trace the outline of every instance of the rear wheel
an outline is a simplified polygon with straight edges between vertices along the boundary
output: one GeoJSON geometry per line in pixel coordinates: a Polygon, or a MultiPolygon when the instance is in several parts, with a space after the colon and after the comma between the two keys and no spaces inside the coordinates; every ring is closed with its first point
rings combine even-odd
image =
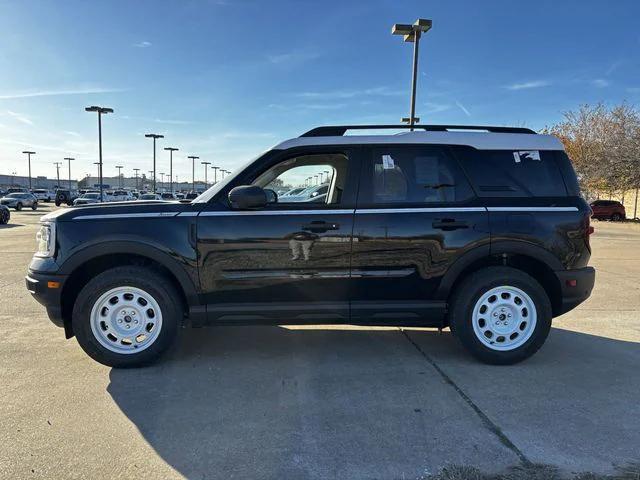
{"type": "Polygon", "coordinates": [[[79,343],[85,352],[95,360],[105,365],[115,367],[135,367],[151,363],[159,357],[171,344],[176,337],[178,325],[182,317],[182,311],[176,290],[166,278],[149,269],[141,267],[116,267],[95,277],[82,289],[74,306],[72,319],[74,332],[79,343]]]}
{"type": "Polygon", "coordinates": [[[33,211],[37,210],[38,206],[38,203],[37,202],[33,202],[32,207],[31,205],[32,210],[35,210],[33,211]]]}
{"type": "Polygon", "coordinates": [[[616,212],[617,213],[613,213],[610,218],[611,218],[612,221],[620,221],[622,220],[622,216],[621,214],[616,212]]]}
{"type": "Polygon", "coordinates": [[[10,212],[8,209],[4,209],[4,208],[0,210],[0,224],[6,224],[9,222],[10,218],[10,212]]]}
{"type": "Polygon", "coordinates": [[[508,267],[489,267],[473,273],[458,287],[451,302],[450,323],[453,331],[467,350],[482,362],[493,364],[514,364],[531,356],[540,348],[546,339],[550,330],[552,317],[551,304],[545,291],[537,281],[522,271],[508,267]]]}

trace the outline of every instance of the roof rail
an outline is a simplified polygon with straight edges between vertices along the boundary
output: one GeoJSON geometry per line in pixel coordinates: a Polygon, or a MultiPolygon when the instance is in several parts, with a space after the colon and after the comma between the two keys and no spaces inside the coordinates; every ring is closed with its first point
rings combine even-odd
{"type": "Polygon", "coordinates": [[[434,132],[442,132],[454,130],[473,130],[486,131],[494,133],[508,133],[531,134],[536,134],[536,132],[526,127],[481,126],[469,125],[411,125],[402,124],[400,125],[357,125],[335,126],[323,126],[314,128],[301,135],[301,137],[336,136],[342,136],[349,130],[407,129],[411,128],[434,132]]]}

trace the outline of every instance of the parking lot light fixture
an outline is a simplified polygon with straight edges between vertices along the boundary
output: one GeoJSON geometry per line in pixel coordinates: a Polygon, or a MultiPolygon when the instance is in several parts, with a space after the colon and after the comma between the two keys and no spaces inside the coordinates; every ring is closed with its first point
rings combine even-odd
{"type": "Polygon", "coordinates": [[[172,161],[173,152],[176,151],[180,150],[179,149],[174,147],[165,147],[164,149],[165,151],[169,151],[170,155],[170,170],[169,174],[170,180],[169,178],[170,186],[170,191],[173,195],[174,191],[173,184],[172,161]]]}
{"type": "Polygon", "coordinates": [[[221,170],[221,167],[217,166],[213,166],[211,167],[214,171],[214,184],[218,183],[217,182],[217,173],[220,168],[221,170]]]}
{"type": "Polygon", "coordinates": [[[406,24],[393,24],[392,31],[392,35],[402,35],[405,42],[414,43],[413,53],[412,82],[410,104],[410,114],[408,118],[403,118],[402,121],[409,120],[405,122],[412,126],[420,120],[415,117],[415,107],[417,84],[418,56],[419,48],[419,43],[422,35],[430,30],[433,22],[429,19],[418,19],[412,25],[406,24]]]}
{"type": "Polygon", "coordinates": [[[138,172],[141,170],[138,168],[134,168],[134,173],[136,190],[139,190],[138,183],[138,172]]]}
{"type": "Polygon", "coordinates": [[[98,128],[99,160],[98,164],[99,178],[100,200],[102,203],[103,199],[103,171],[102,148],[101,119],[102,114],[114,113],[112,108],[96,106],[85,107],[85,111],[90,112],[97,112],[98,116],[98,128]]]}
{"type": "Polygon", "coordinates": [[[62,164],[62,162],[54,162],[52,163],[56,166],[57,176],[57,188],[60,188],[60,182],[59,171],[60,167],[62,164]]]}
{"type": "Polygon", "coordinates": [[[160,188],[161,192],[164,192],[164,177],[165,173],[163,172],[159,172],[160,177],[161,175],[160,188]]]}
{"type": "Polygon", "coordinates": [[[23,151],[22,153],[27,155],[28,159],[28,166],[29,186],[29,190],[33,189],[32,188],[32,183],[31,176],[32,178],[31,171],[31,155],[32,155],[36,153],[35,151],[23,151]]]}
{"type": "Polygon", "coordinates": [[[121,170],[123,167],[124,166],[117,165],[116,167],[118,170],[118,187],[121,188],[123,187],[121,170]]]}
{"type": "Polygon", "coordinates": [[[209,188],[208,187],[207,179],[207,175],[208,165],[212,164],[210,163],[212,162],[204,161],[200,163],[203,165],[204,165],[205,181],[205,189],[209,188]]]}
{"type": "Polygon", "coordinates": [[[192,191],[194,192],[196,191],[195,184],[195,160],[200,158],[197,156],[188,156],[187,158],[191,159],[192,161],[192,191]]]}
{"type": "Polygon", "coordinates": [[[164,135],[152,133],[145,134],[146,139],[147,138],[152,138],[153,140],[153,175],[152,173],[153,181],[153,193],[156,193],[156,140],[160,138],[164,138],[164,135]]]}
{"type": "Polygon", "coordinates": [[[65,157],[64,160],[66,160],[68,163],[68,188],[71,192],[71,161],[74,161],[75,159],[76,158],[69,157],[65,157]]]}

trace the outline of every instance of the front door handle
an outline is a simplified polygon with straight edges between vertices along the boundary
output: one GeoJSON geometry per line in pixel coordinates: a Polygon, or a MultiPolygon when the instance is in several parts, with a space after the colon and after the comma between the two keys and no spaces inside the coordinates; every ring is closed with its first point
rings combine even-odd
{"type": "Polygon", "coordinates": [[[444,219],[440,219],[432,222],[432,227],[436,229],[442,229],[440,230],[450,231],[458,229],[464,229],[469,228],[468,222],[464,221],[457,221],[454,219],[446,218],[444,219]]]}
{"type": "Polygon", "coordinates": [[[331,222],[319,221],[314,221],[310,223],[302,226],[303,230],[312,232],[317,233],[322,233],[331,230],[337,230],[340,228],[339,224],[331,222]]]}

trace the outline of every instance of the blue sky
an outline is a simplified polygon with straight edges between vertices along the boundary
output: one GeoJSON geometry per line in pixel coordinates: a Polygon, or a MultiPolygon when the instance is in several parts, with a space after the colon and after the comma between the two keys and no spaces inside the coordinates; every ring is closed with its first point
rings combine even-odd
{"type": "Polygon", "coordinates": [[[84,113],[84,106],[95,104],[113,107],[116,113],[104,118],[105,175],[116,175],[115,165],[124,164],[127,176],[136,168],[151,170],[151,144],[143,133],[161,133],[158,172],[168,171],[168,155],[161,147],[176,146],[174,169],[181,180],[191,177],[189,153],[230,170],[283,139],[295,136],[318,124],[396,122],[408,113],[411,59],[411,46],[389,32],[393,22],[411,23],[418,17],[433,18],[434,25],[421,44],[417,113],[424,123],[457,123],[526,125],[537,129],[559,120],[562,111],[598,101],[640,103],[640,2],[636,0],[600,1],[401,1],[397,0],[333,1],[188,0],[178,1],[96,1],[0,0],[0,173],[28,172],[21,150],[34,148],[33,175],[55,176],[54,162],[70,155],[79,159],[72,165],[78,177],[94,171],[97,155],[95,114],[84,113]]]}

